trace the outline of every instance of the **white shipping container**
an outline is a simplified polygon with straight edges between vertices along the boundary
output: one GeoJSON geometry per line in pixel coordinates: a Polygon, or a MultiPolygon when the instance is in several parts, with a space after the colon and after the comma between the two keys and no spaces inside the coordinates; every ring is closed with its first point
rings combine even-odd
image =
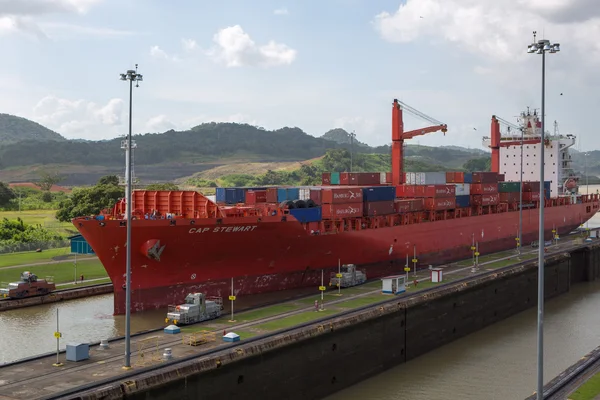
{"type": "Polygon", "coordinates": [[[470,195],[470,184],[461,183],[458,183],[454,184],[456,188],[456,196],[469,195],[470,195]]]}
{"type": "Polygon", "coordinates": [[[420,172],[421,173],[415,173],[415,184],[418,185],[424,185],[425,183],[425,178],[424,173],[420,172]]]}
{"type": "Polygon", "coordinates": [[[380,175],[380,184],[385,184],[386,182],[386,174],[385,172],[381,172],[380,175]]]}
{"type": "Polygon", "coordinates": [[[310,189],[306,188],[300,188],[299,191],[299,199],[302,200],[306,200],[310,199],[310,189]]]}
{"type": "Polygon", "coordinates": [[[446,176],[445,172],[425,172],[427,173],[423,173],[423,183],[421,184],[428,185],[445,184],[446,182],[446,176]]]}

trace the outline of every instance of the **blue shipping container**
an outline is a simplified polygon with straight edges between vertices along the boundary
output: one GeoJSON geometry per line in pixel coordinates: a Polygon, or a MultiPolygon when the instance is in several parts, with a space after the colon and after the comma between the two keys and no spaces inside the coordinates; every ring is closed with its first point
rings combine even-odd
{"type": "Polygon", "coordinates": [[[235,191],[235,195],[234,197],[235,203],[244,203],[245,201],[245,199],[246,189],[242,188],[236,188],[235,191]]]}
{"type": "Polygon", "coordinates": [[[218,187],[217,189],[216,187],[216,202],[219,203],[225,203],[226,201],[225,188],[218,187]]]}
{"type": "Polygon", "coordinates": [[[304,208],[290,209],[290,214],[296,218],[299,221],[303,223],[312,222],[316,222],[321,221],[322,217],[322,212],[321,207],[315,207],[313,208],[304,208]]]}
{"type": "Polygon", "coordinates": [[[228,204],[235,204],[236,202],[236,189],[232,188],[226,188],[225,191],[225,203],[228,204]]]}
{"type": "Polygon", "coordinates": [[[469,207],[470,205],[470,195],[459,195],[461,196],[456,196],[456,206],[459,207],[469,207]]]}
{"type": "Polygon", "coordinates": [[[339,185],[340,183],[340,173],[338,172],[331,172],[331,184],[334,185],[339,185]]]}
{"type": "Polygon", "coordinates": [[[289,201],[298,200],[299,198],[299,188],[278,188],[277,193],[277,198],[279,203],[280,203],[284,201],[289,201]]]}
{"type": "Polygon", "coordinates": [[[369,202],[392,201],[395,199],[396,193],[396,188],[392,186],[381,186],[377,187],[373,187],[363,188],[363,200],[369,202]]]}
{"type": "Polygon", "coordinates": [[[472,173],[469,173],[465,172],[464,175],[464,183],[472,183],[472,173]]]}

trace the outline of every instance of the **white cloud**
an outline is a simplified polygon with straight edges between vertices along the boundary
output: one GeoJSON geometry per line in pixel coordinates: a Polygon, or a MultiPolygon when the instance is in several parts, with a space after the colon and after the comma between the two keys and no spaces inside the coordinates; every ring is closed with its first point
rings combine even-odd
{"type": "Polygon", "coordinates": [[[456,44],[470,52],[494,60],[508,62],[523,60],[526,56],[525,49],[532,39],[532,31],[537,29],[540,39],[544,30],[550,39],[567,43],[581,52],[587,52],[589,58],[596,62],[600,61],[600,45],[595,38],[600,34],[600,8],[595,0],[506,0],[491,2],[483,2],[475,0],[407,0],[405,4],[401,4],[395,13],[382,12],[375,17],[375,26],[383,38],[389,41],[404,43],[414,41],[423,36],[456,44]]]}
{"type": "Polygon", "coordinates": [[[236,25],[219,30],[213,37],[216,46],[207,53],[216,60],[222,62],[228,67],[255,66],[271,67],[291,64],[296,59],[297,51],[284,44],[278,43],[272,40],[265,45],[260,46],[255,43],[248,34],[244,32],[240,25],[236,25]]]}
{"type": "Polygon", "coordinates": [[[169,57],[165,51],[160,48],[161,47],[154,45],[156,46],[152,46],[150,50],[150,55],[155,58],[159,58],[168,59],[169,57]]]}
{"type": "Polygon", "coordinates": [[[192,51],[196,49],[198,47],[196,41],[192,39],[184,39],[186,38],[182,39],[182,45],[185,51],[192,51]]]}
{"type": "Polygon", "coordinates": [[[37,103],[33,110],[33,119],[43,125],[60,133],[69,138],[102,139],[107,138],[107,130],[111,131],[122,124],[122,119],[124,108],[124,103],[122,99],[115,98],[110,100],[105,104],[101,105],[81,99],[77,100],[72,100],[64,99],[53,96],[46,96],[37,103]]]}
{"type": "Polygon", "coordinates": [[[82,35],[101,36],[105,37],[128,36],[137,35],[137,32],[108,28],[100,28],[88,26],[60,23],[41,23],[40,26],[43,30],[53,36],[57,34],[71,35],[73,34],[82,35]]]}
{"type": "Polygon", "coordinates": [[[285,8],[281,8],[274,10],[273,14],[274,13],[276,15],[289,15],[289,11],[285,8]]]}
{"type": "Polygon", "coordinates": [[[346,116],[337,118],[333,122],[333,127],[337,128],[341,128],[349,132],[355,131],[357,141],[369,143],[379,142],[383,139],[384,140],[389,136],[387,131],[383,132],[379,129],[381,124],[377,121],[373,119],[360,116],[346,116]]]}
{"type": "Polygon", "coordinates": [[[146,124],[146,128],[148,132],[155,133],[161,133],[173,129],[178,129],[174,123],[167,119],[166,115],[162,114],[156,116],[149,119],[146,124]]]}

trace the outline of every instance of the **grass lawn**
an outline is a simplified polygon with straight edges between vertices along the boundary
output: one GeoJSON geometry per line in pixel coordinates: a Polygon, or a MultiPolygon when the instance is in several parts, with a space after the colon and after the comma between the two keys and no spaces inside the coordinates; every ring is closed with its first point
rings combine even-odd
{"type": "Polygon", "coordinates": [[[301,306],[285,303],[271,306],[261,309],[245,312],[237,314],[236,315],[234,311],[234,318],[239,322],[244,322],[251,321],[285,313],[291,311],[298,309],[301,306]]]}
{"type": "Polygon", "coordinates": [[[327,303],[325,303],[325,310],[321,312],[309,311],[295,315],[276,320],[270,321],[263,324],[257,325],[254,328],[266,331],[271,331],[291,327],[300,324],[318,319],[323,317],[332,315],[337,313],[340,311],[331,309],[327,309],[327,303]]]}
{"type": "MultiPolygon", "coordinates": [[[[20,275],[24,270],[28,270],[43,279],[47,276],[54,276],[54,283],[65,283],[72,282],[75,276],[75,270],[72,263],[64,263],[56,264],[50,264],[24,268],[23,270],[15,268],[13,269],[0,269],[0,282],[11,282],[20,280],[20,275]]],[[[86,260],[77,262],[77,277],[83,274],[85,279],[90,279],[107,277],[107,273],[99,260],[86,260]]]]}
{"type": "Polygon", "coordinates": [[[60,222],[55,218],[56,210],[29,210],[25,211],[0,211],[0,218],[14,219],[21,218],[26,224],[39,224],[46,228],[57,232],[61,234],[67,235],[76,233],[76,230],[72,223],[68,222],[60,222]]]}
{"type": "Polygon", "coordinates": [[[110,278],[106,277],[96,281],[80,283],[76,284],[71,284],[59,286],[58,285],[57,290],[67,289],[78,288],[89,286],[97,285],[101,284],[110,283],[110,278]]]}
{"type": "MultiPolygon", "coordinates": [[[[70,255],[70,247],[65,247],[63,248],[59,248],[44,250],[38,253],[34,251],[0,254],[0,268],[24,264],[37,263],[44,262],[51,263],[55,262],[53,258],[61,255],[62,257],[70,255]]],[[[80,255],[80,257],[89,257],[94,255],[80,255]]]]}
{"type": "MultiPolygon", "coordinates": [[[[335,307],[350,308],[354,308],[363,306],[376,303],[381,301],[388,300],[392,297],[390,296],[380,295],[378,296],[367,296],[359,298],[353,299],[339,303],[334,304],[335,307]]],[[[326,302],[324,306],[327,306],[326,302]]]]}
{"type": "Polygon", "coordinates": [[[592,377],[581,386],[574,392],[569,395],[569,399],[574,400],[592,400],[596,398],[600,393],[600,373],[598,373],[592,377]]]}

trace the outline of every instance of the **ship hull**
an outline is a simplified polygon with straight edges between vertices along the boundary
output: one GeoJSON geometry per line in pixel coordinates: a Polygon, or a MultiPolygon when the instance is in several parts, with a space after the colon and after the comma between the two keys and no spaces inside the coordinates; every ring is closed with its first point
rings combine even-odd
{"type": "MultiPolygon", "coordinates": [[[[415,252],[419,268],[472,257],[472,242],[477,241],[481,255],[515,247],[519,223],[519,212],[500,213],[414,224],[320,235],[310,235],[298,221],[283,221],[278,217],[225,218],[220,221],[209,219],[186,220],[134,220],[132,226],[131,299],[132,313],[180,303],[188,292],[200,291],[212,296],[227,297],[231,291],[231,278],[237,296],[312,286],[317,289],[321,282],[321,270],[325,272],[325,286],[329,279],[329,274],[336,271],[338,263],[355,264],[365,271],[369,279],[402,272],[408,255],[410,265],[415,252]]],[[[74,224],[92,247],[109,274],[114,286],[114,314],[125,314],[125,285],[126,229],[123,221],[111,220],[101,222],[91,219],[75,219],[74,224]]],[[[589,219],[597,211],[598,203],[594,202],[545,208],[545,239],[551,239],[553,227],[560,236],[568,233],[589,219]]],[[[539,209],[523,210],[523,247],[538,239],[539,209]]]]}

